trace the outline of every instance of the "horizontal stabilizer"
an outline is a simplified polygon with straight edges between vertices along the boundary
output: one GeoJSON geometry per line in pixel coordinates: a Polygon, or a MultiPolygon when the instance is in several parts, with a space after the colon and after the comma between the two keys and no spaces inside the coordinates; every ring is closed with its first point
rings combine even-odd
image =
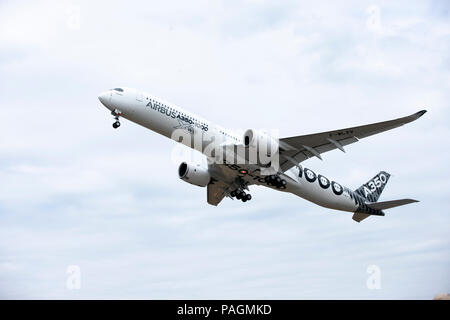
{"type": "Polygon", "coordinates": [[[394,200],[381,202],[371,203],[367,204],[367,206],[373,209],[378,210],[382,210],[396,207],[416,202],[420,202],[418,200],[410,199],[402,199],[398,200],[394,200]]]}
{"type": "Polygon", "coordinates": [[[362,212],[358,212],[354,213],[352,218],[353,220],[358,222],[358,223],[370,216],[370,214],[360,213],[362,212]]]}

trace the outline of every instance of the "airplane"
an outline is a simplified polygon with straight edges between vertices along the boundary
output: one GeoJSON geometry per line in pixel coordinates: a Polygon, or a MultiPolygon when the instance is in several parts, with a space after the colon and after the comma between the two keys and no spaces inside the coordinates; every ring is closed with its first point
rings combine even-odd
{"type": "Polygon", "coordinates": [[[101,103],[110,111],[114,118],[113,128],[120,128],[120,118],[124,118],[204,153],[208,160],[207,165],[183,162],[178,166],[178,174],[180,179],[193,185],[207,188],[207,202],[215,207],[226,197],[247,202],[253,197],[248,193],[250,185],[260,185],[279,191],[291,193],[323,207],[353,213],[352,219],[359,223],[370,216],[385,216],[384,210],[419,201],[412,199],[403,199],[378,202],[379,198],[390,177],[389,173],[383,170],[356,190],[352,190],[308,168],[303,168],[300,163],[312,157],[316,157],[322,160],[322,154],[335,149],[345,152],[344,147],[366,137],[399,127],[415,120],[422,116],[427,110],[420,111],[411,115],[387,121],[312,134],[281,138],[270,136],[267,132],[250,129],[240,136],[160,98],[133,88],[119,87],[101,93],[98,97],[101,103]],[[258,152],[265,148],[268,158],[262,157],[258,152]],[[250,159],[250,152],[256,152],[257,156],[250,159]]]}

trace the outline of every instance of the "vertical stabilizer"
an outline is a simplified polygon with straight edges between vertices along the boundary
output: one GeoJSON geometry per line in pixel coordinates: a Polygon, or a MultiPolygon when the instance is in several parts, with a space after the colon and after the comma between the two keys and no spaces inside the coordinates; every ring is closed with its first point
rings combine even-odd
{"type": "Polygon", "coordinates": [[[363,197],[371,202],[376,202],[379,198],[383,190],[389,179],[390,174],[384,171],[382,171],[374,177],[355,191],[359,195],[363,197]]]}

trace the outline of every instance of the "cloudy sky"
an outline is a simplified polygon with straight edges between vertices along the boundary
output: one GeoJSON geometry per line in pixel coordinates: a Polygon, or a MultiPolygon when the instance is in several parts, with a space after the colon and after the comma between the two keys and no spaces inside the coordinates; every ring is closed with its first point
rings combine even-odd
{"type": "Polygon", "coordinates": [[[450,22],[448,1],[313,1],[178,1],[56,1],[2,1],[0,5],[0,102],[3,118],[0,142],[0,298],[63,299],[124,298],[167,299],[175,298],[338,299],[429,299],[439,293],[450,291],[450,149],[450,22]],[[337,151],[324,154],[324,161],[309,159],[302,164],[355,189],[383,169],[393,174],[380,200],[412,197],[422,202],[389,210],[385,217],[372,217],[359,224],[351,220],[351,214],[321,208],[295,196],[252,187],[253,200],[246,203],[226,199],[216,208],[206,204],[206,190],[179,181],[176,163],[171,156],[175,143],[124,119],[119,130],[111,129],[112,117],[96,98],[100,92],[116,86],[136,87],[163,98],[237,132],[250,128],[278,129],[282,136],[298,135],[391,119],[427,109],[428,113],[418,121],[349,146],[345,154],[337,151]],[[379,271],[380,289],[367,287],[371,266],[379,271]],[[81,280],[79,289],[70,285],[75,274],[81,280]]]}

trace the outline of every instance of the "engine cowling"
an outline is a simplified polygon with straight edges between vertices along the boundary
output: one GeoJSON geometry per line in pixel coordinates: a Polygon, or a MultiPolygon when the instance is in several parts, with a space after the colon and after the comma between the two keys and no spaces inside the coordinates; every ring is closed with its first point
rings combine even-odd
{"type": "MultiPolygon", "coordinates": [[[[270,165],[270,159],[274,154],[279,152],[279,141],[266,133],[262,131],[257,131],[252,129],[248,129],[244,134],[243,140],[244,142],[244,146],[249,149],[250,152],[256,152],[257,158],[257,163],[263,166],[270,165]]],[[[249,155],[250,160],[255,159],[255,155],[249,155]]]]}
{"type": "Polygon", "coordinates": [[[199,165],[195,165],[189,164],[183,161],[178,168],[178,174],[180,178],[184,181],[197,186],[204,187],[210,182],[211,177],[207,169],[204,168],[199,165]]]}

